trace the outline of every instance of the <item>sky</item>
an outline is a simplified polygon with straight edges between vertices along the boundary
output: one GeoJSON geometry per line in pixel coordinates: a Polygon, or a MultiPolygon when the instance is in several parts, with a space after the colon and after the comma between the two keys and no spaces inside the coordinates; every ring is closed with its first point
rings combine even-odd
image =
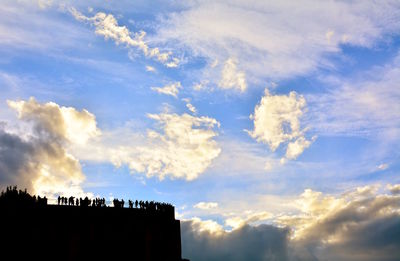
{"type": "Polygon", "coordinates": [[[109,202],[114,198],[154,200],[172,203],[181,222],[183,256],[192,260],[398,260],[400,251],[400,1],[319,1],[315,0],[289,1],[148,1],[106,0],[102,1],[26,0],[0,0],[0,188],[17,185],[53,200],[59,195],[103,197],[109,202]]]}

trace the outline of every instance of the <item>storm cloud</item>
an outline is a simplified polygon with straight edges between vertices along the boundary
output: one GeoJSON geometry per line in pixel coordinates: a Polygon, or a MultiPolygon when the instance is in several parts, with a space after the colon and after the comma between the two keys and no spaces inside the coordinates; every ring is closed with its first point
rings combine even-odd
{"type": "Polygon", "coordinates": [[[196,230],[197,227],[193,221],[186,221],[181,223],[182,247],[182,253],[183,257],[188,258],[192,261],[200,261],[205,260],[209,261],[226,260],[246,260],[250,261],[263,260],[288,260],[287,250],[288,236],[288,230],[268,225],[262,225],[255,227],[247,225],[231,232],[224,232],[216,234],[205,230],[201,231],[196,230]]]}
{"type": "Polygon", "coordinates": [[[377,260],[392,261],[397,260],[400,255],[400,196],[386,193],[387,189],[378,193],[378,187],[369,186],[358,188],[336,196],[328,195],[307,189],[296,201],[300,210],[297,214],[285,215],[280,213],[272,222],[276,225],[244,225],[230,232],[224,231],[217,223],[210,227],[210,219],[202,222],[198,219],[181,222],[183,256],[195,261],[200,260],[267,260],[314,261],[332,260],[345,261],[377,260]]]}

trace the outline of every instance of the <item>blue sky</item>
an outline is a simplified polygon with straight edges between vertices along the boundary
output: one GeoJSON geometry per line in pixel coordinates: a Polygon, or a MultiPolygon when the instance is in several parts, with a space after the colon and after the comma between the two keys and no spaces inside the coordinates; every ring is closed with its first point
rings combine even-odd
{"type": "MultiPolygon", "coordinates": [[[[398,1],[351,1],[301,1],[297,3],[281,1],[266,3],[262,1],[189,1],[185,3],[153,1],[14,1],[2,0],[0,11],[0,113],[2,135],[12,135],[34,152],[23,152],[19,167],[3,162],[1,168],[4,173],[0,183],[5,186],[12,182],[48,196],[73,193],[95,195],[110,199],[114,197],[149,199],[171,202],[175,205],[178,219],[191,221],[194,228],[217,234],[241,228],[245,224],[253,225],[266,224],[291,227],[292,231],[307,234],[308,220],[296,223],[293,217],[303,217],[306,213],[325,218],[337,210],[338,202],[353,203],[357,195],[376,199],[385,194],[397,199],[400,164],[399,158],[400,138],[400,7],[398,1]],[[316,203],[327,207],[323,210],[314,208],[316,203]],[[57,156],[46,150],[50,147],[57,151],[57,156]]],[[[4,143],[1,147],[9,154],[19,150],[4,143]]],[[[398,213],[399,208],[391,206],[392,211],[398,213]]]]}

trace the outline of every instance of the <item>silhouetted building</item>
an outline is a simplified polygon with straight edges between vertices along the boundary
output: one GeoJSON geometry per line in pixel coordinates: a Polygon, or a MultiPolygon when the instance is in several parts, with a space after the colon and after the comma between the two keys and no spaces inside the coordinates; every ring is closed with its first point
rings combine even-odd
{"type": "Polygon", "coordinates": [[[132,203],[129,208],[123,208],[123,203],[115,207],[107,207],[103,204],[101,199],[97,199],[98,204],[92,206],[86,201],[81,199],[80,206],[74,206],[73,199],[67,204],[61,205],[62,198],[57,199],[58,205],[47,205],[47,198],[33,197],[24,191],[16,191],[16,187],[9,189],[0,196],[1,256],[8,256],[15,260],[133,260],[181,261],[180,221],[174,218],[174,208],[170,205],[163,211],[157,211],[156,203],[150,207],[150,203],[142,208],[133,208],[132,203]]]}

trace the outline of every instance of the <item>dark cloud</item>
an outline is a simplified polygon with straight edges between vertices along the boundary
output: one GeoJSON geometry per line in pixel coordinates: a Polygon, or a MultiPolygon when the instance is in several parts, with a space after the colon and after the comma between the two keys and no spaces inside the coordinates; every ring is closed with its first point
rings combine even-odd
{"type": "Polygon", "coordinates": [[[86,140],[96,132],[96,124],[93,115],[85,110],[79,111],[69,107],[61,107],[54,103],[41,104],[32,98],[27,101],[8,101],[8,105],[18,113],[19,121],[30,124],[31,128],[23,127],[16,132],[10,132],[6,124],[0,124],[0,189],[10,185],[16,185],[22,188],[27,188],[31,193],[50,196],[57,194],[71,194],[84,196],[84,192],[80,186],[85,177],[82,172],[80,162],[66,150],[67,146],[72,141],[82,142],[86,140]]]}
{"type": "MultiPolygon", "coordinates": [[[[315,260],[362,261],[382,260],[389,261],[399,260],[400,254],[400,197],[392,195],[379,195],[376,194],[360,198],[358,195],[338,206],[317,222],[310,226],[302,238],[293,242],[294,249],[300,252],[308,252],[309,255],[318,258],[315,260]]],[[[299,259],[302,260],[310,260],[308,259],[299,259]]]]}
{"type": "Polygon", "coordinates": [[[262,225],[255,227],[247,225],[231,232],[224,232],[218,235],[205,231],[202,232],[196,231],[192,225],[192,221],[185,221],[181,223],[182,247],[183,257],[188,258],[192,261],[240,260],[254,261],[261,260],[288,260],[287,252],[288,230],[268,225],[262,225]]]}
{"type": "MultiPolygon", "coordinates": [[[[358,261],[371,261],[375,260],[386,261],[392,261],[399,260],[400,254],[400,216],[397,214],[389,214],[391,215],[376,219],[370,218],[373,220],[355,222],[351,223],[346,226],[347,232],[336,242],[323,244],[321,241],[317,244],[309,244],[306,240],[300,243],[302,247],[308,249],[309,253],[318,257],[316,260],[358,261]]],[[[342,224],[337,224],[338,228],[344,225],[342,224]]]]}
{"type": "Polygon", "coordinates": [[[35,148],[34,144],[23,140],[18,136],[4,132],[4,130],[0,129],[0,189],[4,189],[5,186],[18,184],[21,188],[22,187],[32,190],[32,181],[35,177],[37,172],[36,165],[33,161],[35,154],[35,148]]]}
{"type": "Polygon", "coordinates": [[[268,225],[252,226],[246,225],[229,233],[222,231],[215,233],[208,232],[199,222],[191,221],[182,222],[182,235],[183,255],[193,261],[212,260],[278,260],[301,261],[323,261],[327,260],[342,261],[391,261],[400,260],[400,195],[380,194],[372,187],[364,187],[335,197],[312,191],[301,196],[302,201],[305,205],[304,212],[292,216],[288,221],[286,229],[268,225]]]}

